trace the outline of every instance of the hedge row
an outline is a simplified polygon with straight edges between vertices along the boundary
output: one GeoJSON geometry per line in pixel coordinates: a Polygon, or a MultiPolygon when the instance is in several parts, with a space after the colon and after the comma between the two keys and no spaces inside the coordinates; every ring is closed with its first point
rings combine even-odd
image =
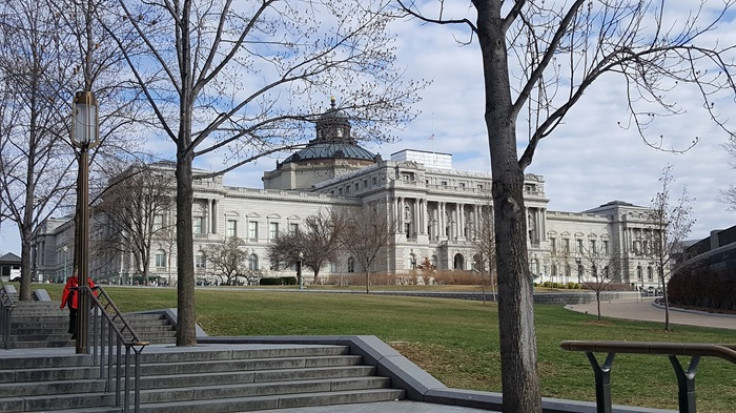
{"type": "Polygon", "coordinates": [[[709,269],[694,269],[690,268],[678,271],[673,275],[668,283],[668,296],[671,304],[676,305],[690,306],[729,311],[736,310],[736,276],[724,271],[717,271],[709,269]]]}
{"type": "Polygon", "coordinates": [[[547,288],[564,289],[580,289],[583,287],[579,284],[574,282],[562,283],[553,282],[549,281],[546,281],[541,284],[534,283],[535,286],[539,286],[547,288]]]}
{"type": "Polygon", "coordinates": [[[297,285],[297,278],[294,276],[285,276],[283,277],[265,277],[260,279],[260,286],[286,285],[297,285]]]}

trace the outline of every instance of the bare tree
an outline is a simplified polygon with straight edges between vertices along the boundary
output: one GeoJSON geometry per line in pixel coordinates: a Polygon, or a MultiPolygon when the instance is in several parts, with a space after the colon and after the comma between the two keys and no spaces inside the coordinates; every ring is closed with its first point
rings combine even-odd
{"type": "Polygon", "coordinates": [[[21,241],[22,270],[20,296],[22,300],[30,299],[31,265],[31,237],[38,224],[57,212],[65,213],[73,207],[68,202],[68,196],[74,193],[75,153],[69,143],[70,99],[76,89],[91,90],[94,84],[100,102],[100,127],[101,143],[92,155],[93,165],[98,156],[110,156],[138,145],[136,140],[121,139],[120,128],[137,120],[135,95],[122,90],[119,69],[121,62],[93,23],[99,16],[97,6],[106,0],[69,1],[65,0],[27,2],[11,0],[4,4],[0,20],[0,78],[13,90],[13,94],[2,97],[3,114],[15,113],[12,118],[3,116],[2,151],[0,158],[0,174],[4,215],[17,225],[21,241]],[[13,122],[13,128],[7,128],[6,119],[13,122]]]}
{"type": "Polygon", "coordinates": [[[66,134],[65,121],[56,100],[58,91],[69,78],[65,71],[69,56],[63,51],[63,43],[69,39],[58,33],[57,20],[46,2],[35,4],[19,1],[10,1],[4,5],[0,30],[0,72],[7,91],[3,98],[3,117],[2,152],[0,156],[0,173],[3,209],[5,217],[17,225],[21,241],[21,273],[20,300],[31,300],[31,242],[33,232],[38,224],[62,205],[66,195],[72,191],[73,180],[70,174],[74,159],[72,151],[64,141],[66,134]]]}
{"type": "Polygon", "coordinates": [[[550,136],[585,93],[591,92],[600,79],[618,75],[627,94],[631,120],[629,126],[638,131],[647,145],[661,148],[665,146],[660,133],[650,136],[652,124],[660,115],[676,115],[686,112],[675,100],[678,92],[684,89],[701,99],[705,115],[730,135],[715,105],[721,91],[727,97],[736,91],[733,79],[732,44],[718,42],[718,36],[710,36],[729,13],[735,1],[697,2],[690,14],[682,10],[668,11],[682,5],[660,0],[617,0],[596,2],[589,0],[559,2],[471,0],[475,14],[474,21],[462,15],[463,8],[446,8],[444,0],[430,5],[398,0],[406,12],[427,22],[464,25],[480,47],[485,83],[485,118],[490,148],[499,278],[499,326],[502,333],[500,342],[504,412],[541,412],[541,397],[539,387],[531,276],[529,272],[523,187],[525,170],[531,163],[541,140],[550,136]],[[517,131],[521,131],[523,123],[529,124],[524,144],[517,143],[517,131]]]}
{"type": "Polygon", "coordinates": [[[302,261],[303,265],[311,269],[314,274],[313,282],[317,283],[320,269],[324,267],[328,262],[335,260],[337,251],[340,247],[339,238],[342,232],[345,228],[344,215],[332,211],[308,217],[305,221],[305,230],[303,234],[306,242],[305,254],[302,261]]]}
{"type": "MultiPolygon", "coordinates": [[[[489,285],[491,289],[492,296],[492,300],[496,302],[495,277],[496,273],[495,236],[493,226],[492,206],[489,201],[488,205],[484,205],[481,210],[480,225],[473,237],[473,242],[476,258],[475,263],[479,266],[478,270],[483,274],[487,268],[489,285]]],[[[485,286],[485,280],[481,283],[485,286]]],[[[485,298],[485,290],[483,294],[485,298]]]]}
{"type": "Polygon", "coordinates": [[[303,229],[290,233],[286,232],[280,235],[269,244],[269,256],[272,263],[281,263],[289,266],[297,264],[301,260],[301,265],[312,270],[314,275],[313,282],[318,282],[319,272],[329,262],[334,260],[340,247],[339,239],[341,232],[344,228],[344,215],[330,211],[305,218],[303,229]],[[303,253],[300,260],[299,256],[299,252],[303,253]]]}
{"type": "Polygon", "coordinates": [[[589,276],[584,279],[582,283],[584,287],[594,291],[596,297],[597,311],[597,319],[601,320],[602,315],[601,310],[601,292],[608,290],[612,283],[621,276],[621,258],[618,251],[606,251],[596,244],[591,243],[588,247],[584,248],[582,256],[581,263],[589,276]]]}
{"type": "Polygon", "coordinates": [[[668,166],[663,169],[662,175],[659,180],[661,184],[661,189],[653,199],[649,218],[652,224],[651,230],[647,234],[646,245],[641,246],[642,252],[651,258],[656,269],[658,278],[662,286],[663,300],[665,308],[665,331],[670,329],[669,304],[667,289],[667,280],[671,272],[673,259],[682,250],[682,245],[695,222],[692,216],[692,199],[688,196],[687,189],[683,188],[679,198],[671,201],[671,192],[674,181],[672,174],[672,166],[668,166]]]}
{"type": "Polygon", "coordinates": [[[222,279],[226,285],[235,285],[236,281],[239,277],[245,277],[248,272],[248,251],[243,240],[236,237],[231,237],[223,239],[221,243],[211,245],[206,248],[205,254],[206,260],[212,264],[215,270],[214,274],[222,279]]]}
{"type": "MultiPolygon", "coordinates": [[[[727,188],[721,190],[721,198],[722,202],[726,203],[728,209],[732,211],[736,210],[736,185],[732,184],[727,188]]],[[[727,144],[723,145],[729,153],[731,157],[730,163],[732,168],[736,169],[736,137],[732,137],[727,144]]]]}
{"type": "Polygon", "coordinates": [[[137,272],[142,275],[144,284],[148,283],[151,261],[154,251],[154,241],[162,236],[173,225],[165,220],[173,206],[174,176],[168,168],[161,169],[140,164],[132,166],[109,182],[110,189],[106,191],[100,203],[96,205],[93,226],[111,235],[110,240],[97,245],[103,251],[113,251],[133,258],[137,272]]]}
{"type": "MultiPolygon", "coordinates": [[[[317,104],[331,94],[340,93],[341,107],[350,109],[354,127],[365,129],[364,139],[390,139],[385,133],[387,124],[399,124],[411,117],[404,106],[414,100],[418,84],[401,82],[399,71],[392,67],[394,59],[392,40],[385,30],[390,17],[385,11],[387,2],[363,2],[359,0],[311,0],[297,3],[275,0],[240,2],[213,0],[118,0],[124,19],[134,28],[148,49],[146,55],[136,56],[123,52],[135,79],[157,119],[164,136],[176,145],[177,206],[178,330],[177,345],[196,346],[191,213],[194,175],[191,167],[196,158],[209,156],[225,162],[222,169],[212,174],[222,174],[265,155],[305,144],[307,134],[302,132],[308,122],[315,121],[321,111],[317,104]]],[[[118,37],[118,42],[124,46],[125,39],[118,37]]]]}
{"type": "MultiPolygon", "coordinates": [[[[352,257],[361,267],[365,275],[366,294],[369,294],[370,274],[381,250],[387,251],[391,244],[396,228],[395,220],[387,212],[385,206],[375,204],[364,207],[357,211],[350,211],[348,215],[344,215],[345,230],[341,232],[340,241],[342,247],[350,253],[352,257]]],[[[340,214],[348,214],[343,210],[340,214]]]]}
{"type": "MultiPolygon", "coordinates": [[[[300,229],[292,232],[284,231],[278,235],[275,239],[270,240],[268,247],[268,252],[269,260],[273,268],[277,269],[281,267],[293,267],[301,264],[299,255],[301,251],[302,258],[308,257],[306,238],[300,229]]],[[[302,279],[297,279],[297,284],[302,285],[302,279]]],[[[297,273],[298,277],[302,277],[300,269],[297,273]]]]}

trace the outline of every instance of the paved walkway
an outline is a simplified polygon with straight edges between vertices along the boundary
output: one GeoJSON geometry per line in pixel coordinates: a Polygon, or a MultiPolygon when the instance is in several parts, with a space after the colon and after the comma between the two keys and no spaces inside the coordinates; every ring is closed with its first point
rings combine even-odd
{"type": "MultiPolygon", "coordinates": [[[[605,317],[665,323],[665,309],[654,305],[654,297],[621,298],[613,301],[606,300],[601,302],[601,315],[605,317]]],[[[670,323],[673,324],[730,329],[736,330],[736,315],[727,315],[692,311],[670,308],[670,323]]],[[[588,304],[568,305],[564,307],[574,311],[597,315],[597,305],[594,301],[588,304]]]]}

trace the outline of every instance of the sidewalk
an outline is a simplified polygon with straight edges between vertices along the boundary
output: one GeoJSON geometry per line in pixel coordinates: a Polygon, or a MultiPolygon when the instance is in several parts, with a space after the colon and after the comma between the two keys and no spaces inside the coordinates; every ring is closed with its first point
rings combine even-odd
{"type": "MultiPolygon", "coordinates": [[[[665,323],[665,309],[654,305],[654,297],[640,297],[630,299],[606,300],[601,302],[601,316],[605,317],[665,323]]],[[[670,323],[675,324],[736,330],[736,315],[717,314],[670,308],[670,323]]],[[[597,314],[597,303],[594,301],[588,304],[568,305],[564,307],[573,311],[595,315],[597,314]]]]}

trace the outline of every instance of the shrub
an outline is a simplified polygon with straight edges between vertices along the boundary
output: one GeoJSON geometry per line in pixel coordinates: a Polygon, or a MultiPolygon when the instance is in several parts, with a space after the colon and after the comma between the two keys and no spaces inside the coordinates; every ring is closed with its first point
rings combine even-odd
{"type": "Polygon", "coordinates": [[[258,284],[262,286],[285,285],[297,285],[297,278],[294,276],[284,276],[282,277],[269,277],[261,278],[258,284]]]}
{"type": "Polygon", "coordinates": [[[690,306],[729,311],[736,310],[736,277],[725,271],[717,271],[705,268],[686,268],[675,272],[667,284],[669,301],[674,305],[690,306]]]}

